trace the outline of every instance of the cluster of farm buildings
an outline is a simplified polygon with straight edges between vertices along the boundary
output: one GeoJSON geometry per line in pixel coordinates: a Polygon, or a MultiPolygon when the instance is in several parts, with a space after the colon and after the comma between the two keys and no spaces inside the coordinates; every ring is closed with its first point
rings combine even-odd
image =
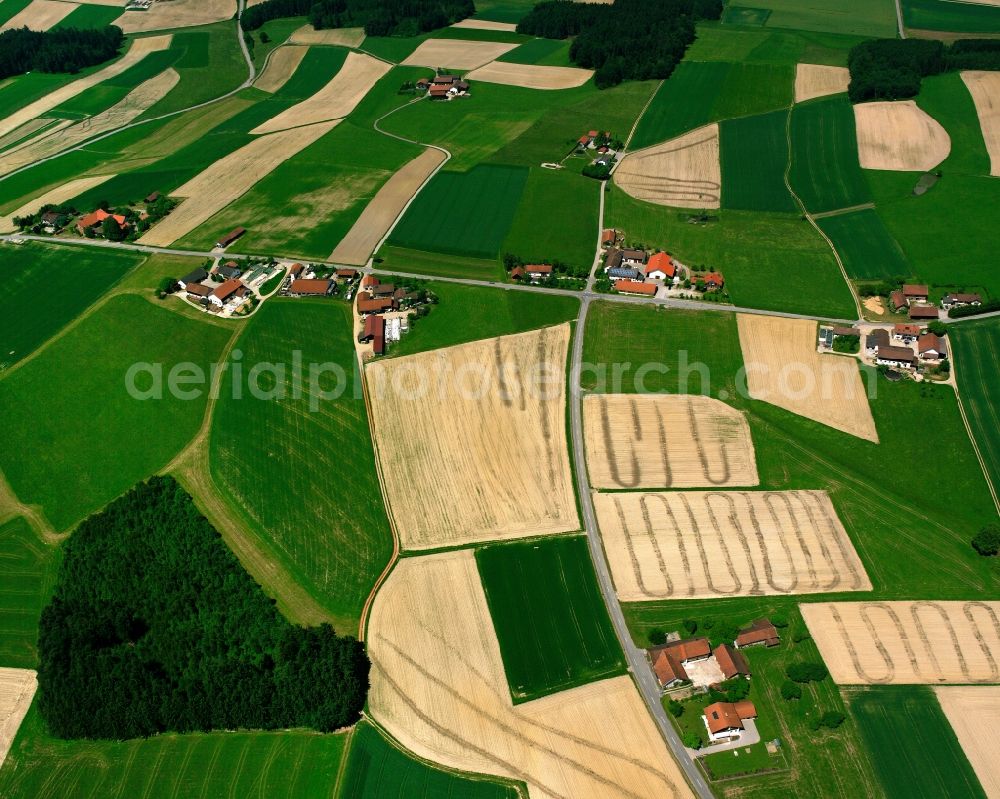
{"type": "Polygon", "coordinates": [[[382,283],[373,275],[368,275],[363,278],[356,302],[356,312],[361,321],[361,328],[358,334],[358,343],[363,344],[370,344],[375,355],[381,355],[385,353],[387,343],[398,341],[403,333],[408,330],[408,318],[411,311],[423,304],[426,300],[425,293],[408,290],[391,283],[382,283]]]}
{"type": "MultiPolygon", "coordinates": [[[[725,681],[740,678],[751,680],[751,671],[742,649],[755,646],[775,647],[780,641],[777,629],[768,619],[759,619],[740,631],[732,644],[723,642],[712,650],[708,637],[681,639],[677,633],[670,635],[666,643],[647,649],[647,655],[662,692],[706,692],[710,689],[717,688],[725,681]]],[[[751,726],[745,723],[758,715],[754,704],[747,699],[736,702],[715,702],[705,707],[702,719],[710,741],[716,743],[741,739],[751,726]]]]}
{"type": "Polygon", "coordinates": [[[649,252],[645,249],[620,247],[621,233],[614,229],[604,229],[600,240],[605,250],[604,271],[616,292],[651,297],[668,292],[684,283],[697,286],[704,292],[720,291],[725,283],[723,275],[716,271],[696,273],[674,259],[664,251],[649,252]]]}
{"type": "Polygon", "coordinates": [[[416,81],[416,88],[420,91],[426,91],[431,100],[450,100],[454,98],[470,96],[470,84],[459,76],[454,74],[445,73],[436,75],[432,78],[422,78],[416,81]]]}
{"type": "MultiPolygon", "coordinates": [[[[932,321],[940,318],[940,308],[929,301],[929,286],[922,284],[903,284],[899,289],[892,291],[889,295],[889,308],[896,313],[906,313],[909,319],[915,321],[932,321]]],[[[982,304],[981,295],[973,293],[956,293],[946,295],[941,301],[941,309],[946,311],[956,307],[971,306],[978,306],[982,304]]]]}

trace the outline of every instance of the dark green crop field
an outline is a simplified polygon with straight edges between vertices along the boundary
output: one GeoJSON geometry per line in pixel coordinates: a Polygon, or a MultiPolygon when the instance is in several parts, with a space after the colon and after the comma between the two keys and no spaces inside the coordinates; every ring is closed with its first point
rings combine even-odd
{"type": "Polygon", "coordinates": [[[857,211],[816,220],[818,225],[831,240],[836,248],[850,277],[856,279],[890,279],[896,276],[907,276],[913,273],[899,245],[891,236],[875,210],[868,208],[857,211]]]}
{"type": "Polygon", "coordinates": [[[950,0],[901,0],[905,25],[910,28],[940,31],[975,33],[993,33],[1000,32],[1000,8],[950,0]]]}
{"type": "Polygon", "coordinates": [[[761,24],[767,27],[858,35],[872,37],[893,37],[897,35],[895,14],[892,0],[811,0],[807,3],[800,0],[739,0],[726,9],[725,23],[746,24],[761,24]]]}
{"type": "Polygon", "coordinates": [[[871,193],[859,163],[853,108],[846,97],[839,96],[796,105],[791,115],[792,163],[789,178],[792,187],[808,211],[815,213],[850,207],[871,201],[871,193]]]}
{"type": "Polygon", "coordinates": [[[106,6],[90,4],[81,4],[62,20],[54,26],[52,30],[67,28],[87,29],[100,28],[111,24],[121,15],[122,9],[116,6],[106,6]]]}
{"type": "Polygon", "coordinates": [[[421,192],[402,218],[389,238],[389,243],[411,249],[487,258],[496,257],[502,243],[510,228],[528,176],[528,170],[522,167],[485,165],[476,167],[467,173],[439,172],[421,192]]]}
{"type": "Polygon", "coordinates": [[[722,206],[727,209],[796,212],[797,208],[784,182],[784,175],[789,156],[786,129],[788,111],[777,111],[766,114],[723,121],[720,125],[720,153],[722,176],[722,206]]]}
{"type": "Polygon", "coordinates": [[[926,686],[881,686],[858,691],[850,696],[849,704],[888,799],[944,799],[952,797],[967,799],[985,798],[985,794],[931,688],[926,686]]]}
{"type": "Polygon", "coordinates": [[[527,701],[585,683],[623,673],[625,662],[599,589],[585,537],[576,536],[489,546],[476,550],[477,563],[499,643],[511,695],[515,703],[527,701]]]}
{"type": "Polygon", "coordinates": [[[997,373],[997,366],[1000,362],[1000,320],[994,318],[977,322],[965,322],[951,326],[949,332],[959,389],[968,420],[994,487],[1000,491],[1000,378],[997,373]]]}
{"type": "Polygon", "coordinates": [[[391,743],[371,724],[362,721],[354,731],[346,764],[337,794],[338,799],[386,799],[390,797],[413,799],[517,799],[522,795],[516,788],[483,779],[477,779],[436,768],[410,757],[391,743]]]}

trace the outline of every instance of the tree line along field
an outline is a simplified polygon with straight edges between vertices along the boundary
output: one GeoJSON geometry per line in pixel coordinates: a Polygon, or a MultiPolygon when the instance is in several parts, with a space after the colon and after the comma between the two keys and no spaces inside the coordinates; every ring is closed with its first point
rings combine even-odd
{"type": "Polygon", "coordinates": [[[0,298],[0,362],[8,367],[30,354],[93,303],[128,272],[145,259],[141,254],[123,251],[94,252],[85,248],[52,247],[39,243],[31,242],[16,248],[6,246],[0,249],[0,267],[6,277],[5,291],[0,298]],[[40,281],[55,274],[59,279],[47,281],[45,303],[39,303],[33,299],[40,281]]]}
{"type": "Polygon", "coordinates": [[[494,545],[476,550],[476,561],[498,640],[511,695],[515,703],[524,702],[585,683],[624,673],[625,663],[602,598],[584,536],[572,536],[494,545]]]}
{"type": "Polygon", "coordinates": [[[867,208],[861,210],[817,219],[817,224],[832,241],[840,256],[849,277],[860,280],[890,280],[897,276],[912,275],[912,270],[899,244],[889,233],[875,209],[867,208]]]}
{"type": "Polygon", "coordinates": [[[253,317],[235,345],[248,365],[263,363],[286,364],[284,375],[264,374],[258,385],[275,396],[256,399],[244,383],[242,399],[233,393],[234,373],[223,380],[223,389],[214,411],[209,443],[211,476],[233,512],[246,523],[245,533],[261,549],[284,565],[306,591],[336,620],[339,633],[352,633],[359,621],[361,609],[376,579],[392,556],[392,540],[377,479],[366,410],[355,373],[350,309],[345,303],[272,299],[253,317]],[[310,364],[337,364],[347,381],[342,397],[325,400],[319,392],[335,392],[339,378],[330,372],[312,383],[308,370],[303,373],[300,398],[294,396],[293,351],[298,351],[306,370],[310,364]]]}
{"type": "Polygon", "coordinates": [[[1000,490],[1000,404],[998,398],[996,373],[994,367],[1000,357],[1000,321],[992,319],[978,322],[967,322],[949,327],[949,337],[952,347],[957,381],[964,409],[987,470],[995,489],[1000,490]]]}
{"type": "Polygon", "coordinates": [[[945,796],[982,797],[986,796],[931,688],[927,686],[879,686],[849,693],[849,704],[886,796],[890,799],[920,799],[945,796]]]}
{"type": "MultiPolygon", "coordinates": [[[[954,394],[948,386],[891,383],[879,376],[870,404],[880,441],[878,445],[832,429],[763,402],[747,399],[739,393],[738,373],[743,362],[734,316],[706,312],[683,312],[595,303],[588,314],[583,357],[587,364],[661,363],[671,367],[667,375],[648,374],[644,390],[703,394],[719,398],[746,413],[755,447],[761,490],[826,489],[879,598],[964,598],[994,593],[1000,584],[991,564],[968,545],[973,535],[996,514],[980,467],[964,429],[954,394]],[[906,477],[906,464],[917,461],[929,446],[952,475],[961,475],[953,484],[960,495],[945,503],[927,502],[917,485],[906,477]],[[919,418],[923,435],[916,441],[912,435],[912,420],[919,418]],[[682,370],[681,351],[689,364],[704,364],[707,369],[682,370]],[[908,517],[905,530],[895,521],[901,513],[908,517]]],[[[636,392],[634,381],[626,379],[621,386],[607,387],[592,377],[584,385],[585,390],[636,392]]],[[[643,603],[661,612],[668,603],[643,603]]]]}

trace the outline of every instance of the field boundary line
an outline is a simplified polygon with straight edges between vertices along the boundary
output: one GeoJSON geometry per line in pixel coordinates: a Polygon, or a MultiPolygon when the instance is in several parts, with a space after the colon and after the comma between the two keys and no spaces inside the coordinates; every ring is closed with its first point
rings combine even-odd
{"type": "Polygon", "coordinates": [[[43,508],[37,505],[33,506],[26,504],[17,496],[2,470],[0,470],[0,524],[5,523],[19,516],[24,518],[34,532],[43,543],[50,545],[57,545],[67,538],[69,533],[57,533],[45,516],[43,508]]]}
{"type": "Polygon", "coordinates": [[[848,276],[840,255],[832,241],[819,226],[791,185],[790,178],[793,156],[791,129],[792,114],[796,104],[794,102],[787,107],[786,124],[786,143],[788,151],[786,166],[783,176],[784,183],[791,196],[799,207],[804,217],[821,236],[830,248],[855,305],[858,319],[864,319],[862,306],[855,288],[848,276]]]}
{"type": "Polygon", "coordinates": [[[876,207],[874,201],[829,211],[817,213],[812,215],[813,219],[823,219],[842,215],[858,211],[869,209],[874,210],[876,207]]]}
{"type": "Polygon", "coordinates": [[[982,471],[998,514],[1000,516],[1000,498],[995,487],[973,431],[964,407],[956,373],[955,354],[955,348],[951,347],[951,355],[952,359],[951,374],[955,394],[962,421],[982,471]]]}

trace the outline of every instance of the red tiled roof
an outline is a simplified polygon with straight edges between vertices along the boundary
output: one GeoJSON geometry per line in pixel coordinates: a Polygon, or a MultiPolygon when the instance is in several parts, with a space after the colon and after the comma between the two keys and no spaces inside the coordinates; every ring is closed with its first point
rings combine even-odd
{"type": "Polygon", "coordinates": [[[525,269],[521,266],[515,266],[511,271],[511,277],[514,279],[519,279],[524,277],[526,273],[525,269]]]}
{"type": "Polygon", "coordinates": [[[661,686],[668,686],[676,680],[688,680],[689,678],[686,671],[678,660],[665,651],[659,651],[653,656],[652,665],[654,671],[661,686]]]}
{"type": "Polygon", "coordinates": [[[218,285],[211,295],[224,302],[230,297],[243,285],[240,280],[235,278],[226,281],[218,285]]]}
{"type": "Polygon", "coordinates": [[[324,279],[297,279],[292,282],[289,288],[289,292],[293,294],[306,295],[326,295],[330,290],[332,285],[332,281],[324,279]]]}
{"type": "Polygon", "coordinates": [[[603,244],[613,244],[617,237],[617,231],[614,229],[604,229],[602,231],[601,240],[603,244]]]}
{"type": "Polygon", "coordinates": [[[779,637],[776,628],[766,619],[758,619],[749,626],[743,629],[736,638],[736,646],[739,647],[761,643],[770,646],[778,643],[779,637]]]}
{"type": "Polygon", "coordinates": [[[301,273],[303,269],[303,265],[300,263],[294,263],[289,269],[289,275],[295,276],[301,273]]]}
{"type": "Polygon", "coordinates": [[[940,316],[937,307],[932,305],[912,305],[909,309],[909,319],[936,319],[940,316]]]}
{"type": "Polygon", "coordinates": [[[648,275],[656,271],[662,271],[668,277],[672,278],[676,272],[676,268],[670,256],[664,252],[659,252],[651,256],[645,267],[645,274],[648,275]]]}
{"type": "Polygon", "coordinates": [[[747,676],[751,674],[749,667],[743,654],[728,644],[722,643],[715,649],[713,653],[726,679],[730,679],[738,675],[747,676]]]}
{"type": "Polygon", "coordinates": [[[899,290],[895,290],[890,293],[890,303],[893,308],[901,308],[906,306],[906,301],[903,292],[899,290]]]}
{"type": "Polygon", "coordinates": [[[729,730],[744,730],[743,718],[752,718],[757,715],[751,702],[745,700],[736,704],[724,702],[717,702],[705,707],[704,714],[709,731],[714,735],[729,730]],[[741,709],[744,714],[748,713],[751,715],[741,715],[741,709]]]}
{"type": "Polygon", "coordinates": [[[200,284],[201,283],[188,283],[185,290],[190,294],[201,297],[209,296],[213,291],[212,287],[200,284]]]}
{"type": "Polygon", "coordinates": [[[649,296],[655,296],[658,287],[654,284],[628,280],[616,280],[614,284],[615,290],[624,293],[628,293],[649,296]]]}
{"type": "Polygon", "coordinates": [[[898,335],[918,335],[921,329],[919,325],[900,323],[894,324],[894,333],[898,335]]]}
{"type": "Polygon", "coordinates": [[[366,275],[363,279],[361,284],[362,288],[379,285],[379,280],[376,276],[372,275],[366,275]]]}
{"type": "Polygon", "coordinates": [[[918,353],[923,354],[932,350],[944,355],[947,351],[946,343],[940,337],[933,333],[925,333],[918,338],[918,353]]]}
{"type": "Polygon", "coordinates": [[[353,279],[357,276],[357,270],[349,268],[341,268],[343,269],[338,269],[336,273],[337,277],[353,279]]]}
{"type": "Polygon", "coordinates": [[[362,314],[377,313],[381,313],[387,310],[391,310],[395,306],[395,302],[391,299],[369,299],[359,296],[357,302],[357,311],[362,314]]]}
{"type": "Polygon", "coordinates": [[[722,274],[717,272],[711,272],[696,276],[698,281],[704,282],[707,285],[714,285],[720,287],[724,284],[724,279],[722,274]]]}
{"type": "Polygon", "coordinates": [[[530,264],[525,266],[525,270],[530,274],[551,274],[553,270],[552,266],[548,264],[530,264]]]}
{"type": "Polygon", "coordinates": [[[924,297],[928,296],[928,286],[921,284],[904,284],[902,287],[902,292],[904,296],[908,298],[915,297],[924,297]]]}
{"type": "Polygon", "coordinates": [[[110,217],[114,218],[117,223],[121,226],[125,226],[126,222],[124,216],[119,214],[111,214],[102,209],[98,209],[80,218],[77,224],[82,228],[89,228],[101,223],[106,219],[110,217]]]}

